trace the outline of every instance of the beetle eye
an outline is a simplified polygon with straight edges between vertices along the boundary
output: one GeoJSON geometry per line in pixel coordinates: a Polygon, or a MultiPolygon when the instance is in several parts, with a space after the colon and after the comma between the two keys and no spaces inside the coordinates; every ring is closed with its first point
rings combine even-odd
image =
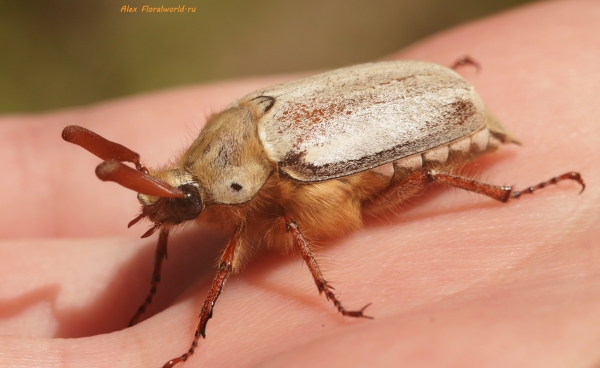
{"type": "Polygon", "coordinates": [[[172,206],[174,213],[179,220],[190,220],[195,218],[199,215],[203,208],[203,205],[200,196],[199,196],[197,188],[189,184],[185,184],[177,188],[186,194],[183,198],[178,198],[172,199],[172,206]]]}

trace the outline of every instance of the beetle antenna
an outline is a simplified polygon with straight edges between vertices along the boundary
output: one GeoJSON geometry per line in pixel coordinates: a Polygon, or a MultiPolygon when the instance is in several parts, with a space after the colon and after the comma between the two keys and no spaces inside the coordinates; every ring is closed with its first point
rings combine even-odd
{"type": "Polygon", "coordinates": [[[72,125],[64,128],[62,132],[62,138],[66,141],[80,146],[100,158],[106,161],[111,160],[131,162],[135,165],[137,170],[148,173],[148,171],[140,162],[140,155],[137,153],[122,145],[108,140],[97,134],[85,128],[76,125],[72,125]]]}
{"type": "Polygon", "coordinates": [[[127,188],[146,195],[153,196],[173,198],[182,198],[186,195],[181,191],[162,180],[145,172],[136,170],[116,160],[109,160],[100,164],[96,169],[96,174],[101,181],[113,181],[127,188]]]}
{"type": "MultiPolygon", "coordinates": [[[[85,128],[71,124],[62,130],[62,138],[66,141],[80,146],[105,161],[96,168],[96,173],[99,178],[104,181],[113,181],[125,187],[146,195],[174,198],[180,198],[184,197],[184,193],[160,179],[150,175],[148,171],[140,162],[140,158],[139,154],[120,144],[110,141],[95,133],[85,128]],[[121,163],[123,162],[130,162],[134,164],[137,170],[135,170],[121,163]]],[[[128,226],[132,226],[144,216],[135,218],[128,226]]]]}

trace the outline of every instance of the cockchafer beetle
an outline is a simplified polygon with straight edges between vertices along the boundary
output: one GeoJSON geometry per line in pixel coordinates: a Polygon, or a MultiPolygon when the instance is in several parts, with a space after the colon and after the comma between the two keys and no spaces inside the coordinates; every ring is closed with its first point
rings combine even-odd
{"type": "Polygon", "coordinates": [[[138,154],[119,144],[109,141],[82,127],[68,126],[62,132],[63,139],[81,146],[105,161],[96,168],[99,179],[113,181],[138,192],[142,213],[130,222],[129,227],[145,217],[155,224],[142,237],[149,236],[158,230],[159,236],[150,292],[131,320],[129,325],[134,325],[151,302],[160,280],[162,261],[166,257],[168,237],[173,228],[186,221],[217,222],[230,225],[234,234],[223,251],[211,289],[203,305],[198,326],[190,348],[186,353],[167,362],[163,367],[171,367],[188,359],[194,352],[212,314],[214,305],[228,276],[239,269],[248,252],[248,244],[265,242],[300,251],[319,290],[345,316],[372,318],[363,314],[366,307],[353,311],[342,306],[324,277],[311,249],[311,242],[334,238],[360,228],[364,217],[376,215],[392,210],[405,200],[421,192],[428,183],[435,182],[483,194],[503,202],[565,179],[575,180],[585,189],[585,184],[579,173],[569,172],[521,191],[515,191],[509,186],[491,185],[453,174],[454,168],[498,148],[501,143],[518,143],[487,109],[472,86],[450,68],[420,61],[389,61],[352,66],[259,90],[232,103],[222,112],[211,116],[197,138],[170,169],[148,170],[142,165],[138,154]],[[136,169],[121,163],[132,162],[136,169]]]}

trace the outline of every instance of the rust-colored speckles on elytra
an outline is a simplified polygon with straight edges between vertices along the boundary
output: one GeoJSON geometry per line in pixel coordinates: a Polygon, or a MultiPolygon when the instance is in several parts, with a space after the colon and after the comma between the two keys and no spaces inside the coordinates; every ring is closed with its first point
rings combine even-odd
{"type": "Polygon", "coordinates": [[[315,125],[344,113],[345,110],[347,115],[352,113],[348,108],[348,100],[344,105],[333,103],[330,101],[324,101],[312,100],[311,104],[303,103],[290,103],[288,109],[282,112],[281,122],[288,127],[301,125],[308,127],[315,125]]]}
{"type": "Polygon", "coordinates": [[[476,115],[476,109],[474,105],[465,101],[457,101],[450,104],[451,108],[450,112],[447,113],[443,118],[446,120],[450,120],[454,122],[458,125],[464,125],[470,116],[476,115]]]}

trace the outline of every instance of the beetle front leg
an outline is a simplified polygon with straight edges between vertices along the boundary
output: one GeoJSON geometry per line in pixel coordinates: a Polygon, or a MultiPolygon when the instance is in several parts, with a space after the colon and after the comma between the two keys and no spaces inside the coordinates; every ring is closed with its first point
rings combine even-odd
{"type": "Polygon", "coordinates": [[[153,297],[157,291],[157,287],[161,279],[161,269],[163,260],[167,258],[167,247],[169,230],[161,229],[155,255],[154,268],[151,283],[151,288],[145,300],[131,319],[129,323],[129,327],[135,325],[148,306],[152,301],[153,297]]]}
{"type": "Polygon", "coordinates": [[[179,357],[173,359],[164,364],[163,368],[170,368],[181,362],[187,361],[194,353],[200,337],[207,338],[205,333],[207,322],[212,316],[214,306],[230,273],[232,272],[237,253],[238,247],[240,243],[240,237],[241,229],[238,229],[233,237],[227,245],[219,263],[219,268],[207,297],[204,302],[201,312],[198,326],[195,332],[193,341],[189,350],[184,354],[179,357]]]}
{"type": "Polygon", "coordinates": [[[317,286],[319,293],[324,292],[327,299],[333,301],[334,305],[342,315],[346,316],[367,318],[371,319],[374,318],[363,314],[364,310],[372,303],[366,305],[358,311],[349,311],[344,308],[341,303],[332,292],[333,288],[327,283],[322,274],[315,258],[311,251],[308,243],[299,229],[298,224],[294,221],[285,217],[284,218],[286,225],[287,231],[291,233],[294,245],[301,253],[303,258],[309,269],[317,286]]]}
{"type": "Polygon", "coordinates": [[[572,172],[566,173],[520,191],[513,190],[512,186],[501,186],[483,183],[472,179],[469,179],[433,170],[426,170],[425,174],[429,180],[439,183],[474,192],[485,195],[502,202],[506,202],[511,198],[519,198],[523,194],[531,194],[536,190],[544,188],[549,185],[556,184],[560,181],[567,180],[573,180],[579,183],[582,187],[582,192],[585,188],[585,184],[580,174],[576,172],[572,172]]]}

